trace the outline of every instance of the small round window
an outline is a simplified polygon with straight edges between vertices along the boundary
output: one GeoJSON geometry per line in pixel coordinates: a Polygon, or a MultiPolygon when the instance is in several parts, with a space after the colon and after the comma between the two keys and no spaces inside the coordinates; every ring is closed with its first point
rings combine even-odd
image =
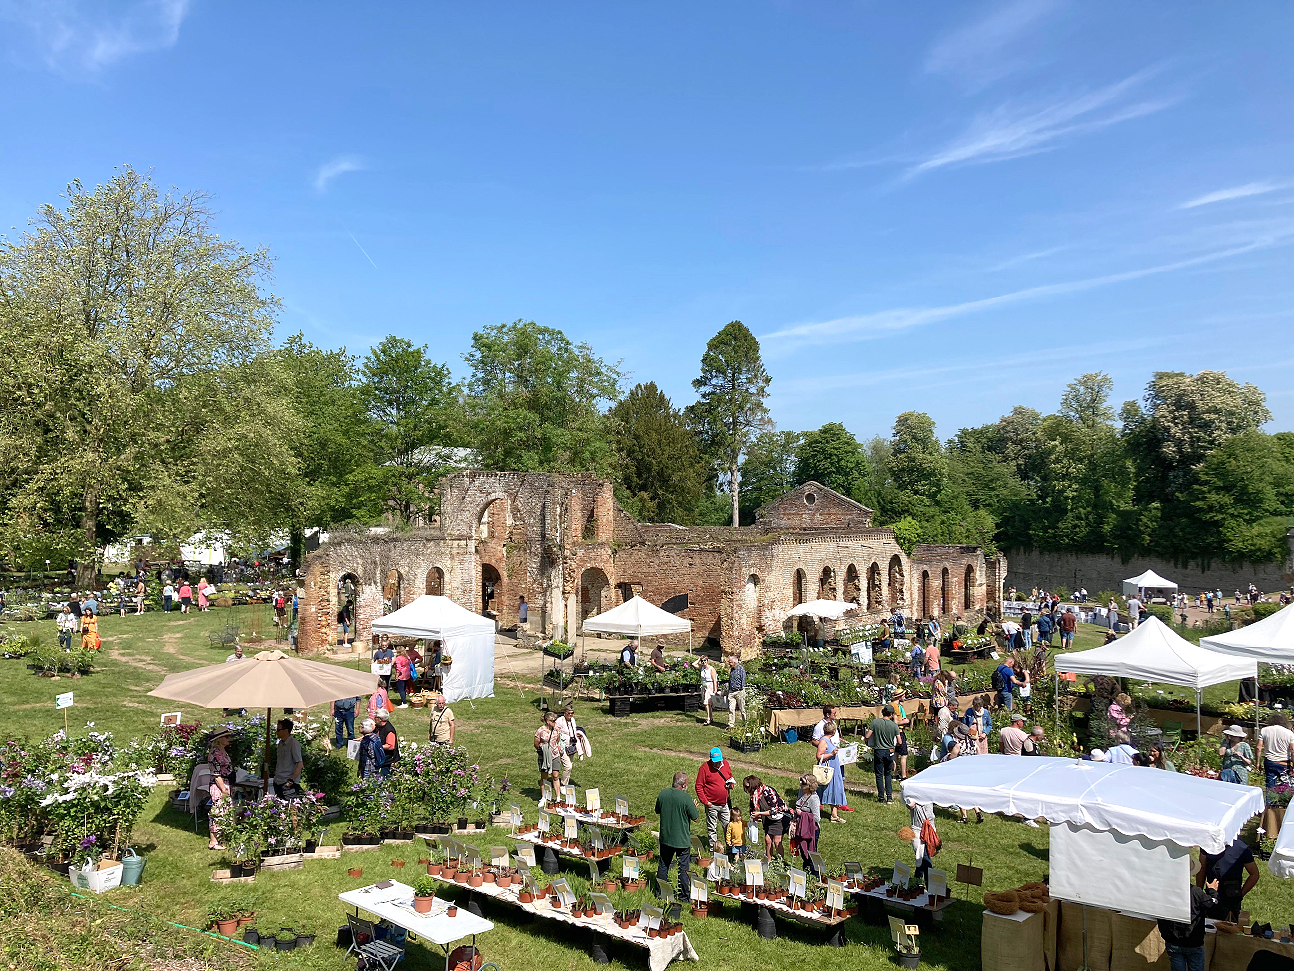
{"type": "Polygon", "coordinates": [[[811,492],[805,494],[804,499],[807,505],[812,506],[816,503],[816,494],[811,492]]]}

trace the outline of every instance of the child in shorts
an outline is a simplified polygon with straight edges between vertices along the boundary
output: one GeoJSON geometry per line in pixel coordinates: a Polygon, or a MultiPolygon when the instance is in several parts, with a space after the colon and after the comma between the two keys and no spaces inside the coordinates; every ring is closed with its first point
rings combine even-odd
{"type": "Polygon", "coordinates": [[[730,855],[733,860],[741,859],[744,855],[744,848],[745,836],[741,809],[732,806],[730,821],[725,830],[725,841],[728,846],[730,855]]]}

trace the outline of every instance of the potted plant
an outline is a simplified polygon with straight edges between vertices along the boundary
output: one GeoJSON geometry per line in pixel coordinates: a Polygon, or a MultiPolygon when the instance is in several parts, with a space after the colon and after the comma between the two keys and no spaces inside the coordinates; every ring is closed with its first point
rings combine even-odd
{"type": "Polygon", "coordinates": [[[433,905],[436,886],[436,882],[430,875],[418,876],[414,883],[414,910],[419,913],[430,913],[433,905]]]}
{"type": "Polygon", "coordinates": [[[298,949],[312,946],[314,944],[316,935],[312,934],[298,932],[296,939],[295,946],[298,949]]]}
{"type": "Polygon", "coordinates": [[[904,941],[896,945],[897,956],[899,966],[903,968],[914,969],[918,968],[920,963],[920,951],[918,945],[914,942],[904,941]]]}
{"type": "Polygon", "coordinates": [[[208,908],[207,917],[208,928],[213,928],[220,936],[231,937],[236,932],[238,924],[237,919],[237,913],[227,897],[216,898],[208,908]]]}
{"type": "Polygon", "coordinates": [[[283,927],[278,932],[275,938],[275,950],[282,952],[291,951],[295,949],[297,945],[297,935],[296,931],[288,927],[283,927]]]}

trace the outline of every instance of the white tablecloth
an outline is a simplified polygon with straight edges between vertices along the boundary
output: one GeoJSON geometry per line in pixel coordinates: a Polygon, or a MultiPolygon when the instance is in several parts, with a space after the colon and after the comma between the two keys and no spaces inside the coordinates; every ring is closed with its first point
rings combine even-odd
{"type": "Polygon", "coordinates": [[[461,939],[492,930],[495,925],[490,921],[472,914],[461,906],[453,918],[445,914],[450,901],[435,898],[431,913],[419,914],[413,908],[413,889],[393,880],[392,885],[384,890],[373,886],[344,892],[338,896],[342,902],[379,917],[424,939],[443,947],[461,939]]]}

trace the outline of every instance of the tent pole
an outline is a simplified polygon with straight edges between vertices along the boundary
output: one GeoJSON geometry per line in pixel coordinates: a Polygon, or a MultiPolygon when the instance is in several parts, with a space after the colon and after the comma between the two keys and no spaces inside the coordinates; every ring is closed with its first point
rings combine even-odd
{"type": "Polygon", "coordinates": [[[1258,667],[1256,663],[1255,672],[1254,699],[1255,713],[1255,746],[1257,746],[1259,739],[1259,701],[1260,693],[1259,686],[1258,667]]]}
{"type": "Polygon", "coordinates": [[[1055,712],[1055,720],[1059,722],[1059,671],[1054,671],[1054,690],[1055,712]]]}
{"type": "Polygon", "coordinates": [[[270,763],[271,715],[272,708],[267,707],[266,712],[266,730],[264,756],[262,779],[262,796],[268,795],[269,767],[270,763]]]}
{"type": "Polygon", "coordinates": [[[1197,743],[1202,737],[1201,708],[1201,703],[1202,689],[1197,688],[1197,743]]]}

